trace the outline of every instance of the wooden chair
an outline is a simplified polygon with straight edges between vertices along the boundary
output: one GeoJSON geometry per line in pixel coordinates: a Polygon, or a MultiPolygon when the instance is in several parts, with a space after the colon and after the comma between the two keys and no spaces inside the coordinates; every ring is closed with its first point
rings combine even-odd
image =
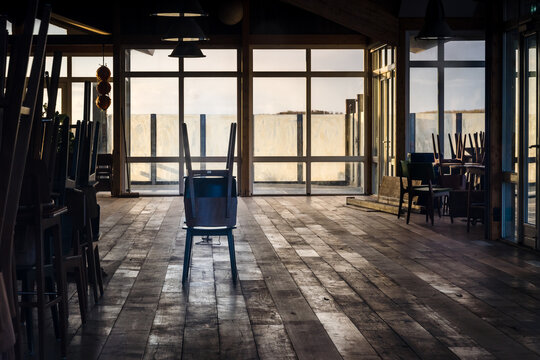
{"type": "Polygon", "coordinates": [[[2,274],[17,337],[17,345],[15,351],[20,359],[22,353],[19,314],[17,304],[15,273],[14,275],[13,239],[16,217],[29,144],[40,81],[42,72],[50,13],[50,6],[46,5],[42,8],[41,22],[34,48],[34,57],[28,82],[25,79],[32,46],[34,24],[36,17],[38,0],[31,0],[26,9],[23,32],[13,36],[7,81],[4,76],[7,52],[7,36],[5,32],[6,26],[5,18],[1,20],[0,33],[0,73],[0,165],[2,169],[0,177],[0,273],[2,274]]]}
{"type": "MultiPolygon", "coordinates": [[[[38,318],[39,356],[44,359],[44,338],[45,334],[44,313],[46,308],[51,308],[55,332],[61,341],[61,352],[65,357],[67,346],[67,288],[62,245],[62,215],[67,214],[67,207],[59,203],[52,192],[55,184],[55,167],[57,163],[60,120],[55,114],[55,108],[62,54],[57,52],[53,59],[52,82],[48,76],[42,79],[37,102],[38,107],[43,103],[43,81],[48,83],[49,105],[45,119],[40,112],[35,112],[27,164],[23,182],[24,184],[17,215],[17,223],[15,234],[19,233],[17,245],[24,250],[17,253],[17,273],[23,284],[21,305],[25,310],[28,345],[33,351],[33,318],[31,308],[37,306],[38,318]],[[37,301],[32,301],[35,295],[37,301]],[[29,240],[28,235],[34,238],[29,240]]],[[[63,153],[67,153],[67,143],[63,142],[63,153]]],[[[66,134],[67,124],[63,124],[63,130],[66,134]]],[[[67,157],[62,161],[67,162],[67,157]]]]}
{"type": "Polygon", "coordinates": [[[483,189],[483,178],[485,174],[485,169],[481,166],[476,167],[469,167],[467,170],[467,176],[468,180],[467,185],[467,232],[469,232],[471,223],[475,226],[477,219],[481,219],[484,224],[483,217],[485,214],[486,205],[485,200],[485,192],[483,189]],[[481,212],[481,216],[477,215],[481,212]]]}
{"type": "Polygon", "coordinates": [[[451,165],[461,163],[461,161],[455,158],[449,159],[444,159],[444,149],[441,148],[440,138],[438,134],[436,135],[432,133],[432,139],[434,151],[434,161],[436,166],[438,166],[439,172],[441,175],[444,174],[446,168],[451,165]]]}
{"type": "Polygon", "coordinates": [[[408,207],[407,214],[407,224],[409,223],[413,197],[418,196],[424,196],[426,199],[426,221],[428,221],[428,215],[431,220],[432,225],[434,225],[434,207],[435,201],[437,201],[440,218],[440,200],[446,196],[448,196],[451,189],[437,186],[433,184],[435,176],[433,165],[429,163],[410,163],[402,160],[401,164],[402,172],[407,178],[408,207]],[[424,186],[412,186],[414,180],[421,180],[424,186]]]}
{"type": "Polygon", "coordinates": [[[185,179],[184,198],[184,203],[186,218],[186,242],[184,255],[182,285],[184,285],[188,277],[194,236],[227,236],[233,281],[236,282],[237,276],[237,271],[235,255],[233,230],[236,224],[237,204],[236,181],[233,175],[235,138],[236,134],[236,123],[231,124],[226,169],[222,170],[193,170],[191,160],[188,136],[186,124],[183,124],[182,130],[187,171],[188,175],[185,179]]]}
{"type": "Polygon", "coordinates": [[[63,216],[62,222],[63,240],[63,258],[65,269],[68,274],[71,272],[77,287],[78,300],[82,323],[86,322],[87,302],[87,289],[88,283],[86,273],[85,251],[83,246],[80,244],[80,240],[84,222],[84,211],[76,205],[85,202],[79,198],[82,193],[74,188],[74,182],[69,181],[68,174],[69,148],[70,144],[69,135],[70,122],[68,116],[61,116],[62,125],[59,132],[59,143],[57,147],[59,150],[57,156],[53,189],[53,193],[58,204],[62,206],[66,206],[68,210],[67,214],[63,216]]]}
{"type": "Polygon", "coordinates": [[[99,297],[104,294],[103,283],[103,276],[101,268],[98,243],[99,235],[99,222],[100,212],[96,197],[96,192],[94,179],[97,159],[97,146],[99,131],[99,125],[86,120],[80,123],[80,133],[75,136],[79,138],[79,142],[74,146],[77,150],[77,159],[74,158],[72,164],[75,168],[71,170],[74,175],[75,189],[79,190],[84,193],[84,204],[71,205],[84,209],[83,214],[85,218],[79,221],[83,226],[83,232],[79,234],[81,245],[85,247],[87,260],[87,278],[91,285],[94,300],[97,304],[99,297]]]}

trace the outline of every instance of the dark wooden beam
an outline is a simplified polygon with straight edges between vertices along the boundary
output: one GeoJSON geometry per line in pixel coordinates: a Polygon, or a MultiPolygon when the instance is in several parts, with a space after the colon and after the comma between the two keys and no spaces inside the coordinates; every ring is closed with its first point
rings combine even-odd
{"type": "Polygon", "coordinates": [[[318,15],[348,28],[358,32],[375,40],[382,41],[389,44],[396,45],[398,38],[398,18],[384,9],[374,1],[368,0],[359,0],[355,1],[345,0],[282,0],[282,1],[318,15]]]}
{"type": "Polygon", "coordinates": [[[501,30],[502,18],[502,5],[500,0],[493,0],[488,6],[488,17],[486,33],[486,127],[486,134],[487,162],[489,174],[488,178],[489,184],[488,206],[486,210],[487,228],[487,237],[492,240],[501,239],[502,195],[502,155],[503,111],[502,107],[503,101],[503,35],[501,30]]]}
{"type": "Polygon", "coordinates": [[[252,164],[253,154],[253,131],[253,127],[252,118],[253,120],[252,87],[253,80],[252,73],[252,60],[250,40],[250,0],[243,0],[244,16],[242,22],[242,33],[241,66],[242,73],[241,82],[241,122],[239,128],[239,139],[238,143],[239,155],[239,176],[240,182],[239,186],[240,190],[239,192],[241,196],[252,196],[252,188],[253,168],[252,164]]]}
{"type": "Polygon", "coordinates": [[[409,135],[407,132],[407,126],[408,102],[407,104],[408,94],[407,80],[408,74],[408,65],[407,63],[408,55],[406,32],[400,24],[399,42],[396,51],[396,80],[395,84],[396,88],[396,123],[395,146],[395,152],[396,169],[400,165],[400,161],[406,159],[406,140],[409,135]]]}

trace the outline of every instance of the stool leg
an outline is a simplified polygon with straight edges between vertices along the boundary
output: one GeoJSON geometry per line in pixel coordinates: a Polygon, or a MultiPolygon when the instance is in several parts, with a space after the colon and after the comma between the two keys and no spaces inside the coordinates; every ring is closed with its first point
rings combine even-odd
{"type": "Polygon", "coordinates": [[[191,258],[192,239],[193,237],[192,232],[188,227],[186,236],[185,249],[183,265],[183,269],[182,284],[184,285],[186,280],[187,280],[191,258]]]}
{"type": "Polygon", "coordinates": [[[228,243],[229,251],[231,266],[233,281],[234,282],[236,282],[237,278],[237,271],[235,255],[234,238],[232,231],[230,228],[227,232],[228,243]]]}
{"type": "Polygon", "coordinates": [[[102,270],[101,268],[100,261],[99,249],[97,244],[95,244],[94,251],[94,256],[96,263],[96,271],[97,279],[100,295],[101,297],[104,294],[102,270]]]}
{"type": "Polygon", "coordinates": [[[98,301],[98,294],[97,271],[96,266],[95,253],[93,249],[92,236],[92,232],[89,218],[88,220],[87,218],[86,229],[87,251],[86,249],[87,257],[87,263],[89,275],[88,278],[91,283],[94,300],[96,304],[98,301]]]}
{"type": "Polygon", "coordinates": [[[43,247],[43,228],[39,225],[39,232],[36,238],[38,243],[36,247],[36,288],[38,319],[38,337],[39,355],[39,359],[45,359],[45,348],[44,350],[45,342],[45,316],[44,312],[45,308],[45,285],[44,276],[45,278],[44,270],[43,247]]]}
{"type": "Polygon", "coordinates": [[[55,251],[55,263],[57,282],[57,296],[61,298],[59,304],[59,328],[61,343],[61,354],[65,359],[67,352],[67,324],[68,320],[67,301],[67,285],[66,272],[64,265],[62,249],[61,225],[59,221],[53,228],[53,231],[55,251]]]}
{"type": "MultiPolygon", "coordinates": [[[[33,314],[32,307],[28,306],[24,308],[23,313],[26,326],[26,332],[28,349],[30,354],[34,354],[34,347],[33,324],[33,314]]],[[[28,295],[22,295],[22,302],[32,302],[32,295],[27,294],[34,291],[34,280],[31,274],[27,273],[24,274],[22,281],[22,291],[28,295]]]]}

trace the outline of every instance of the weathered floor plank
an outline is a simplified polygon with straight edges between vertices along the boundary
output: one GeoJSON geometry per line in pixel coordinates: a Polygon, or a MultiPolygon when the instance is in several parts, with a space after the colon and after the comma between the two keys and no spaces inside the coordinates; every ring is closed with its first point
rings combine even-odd
{"type": "Polygon", "coordinates": [[[435,226],[425,225],[423,216],[415,215],[410,225],[388,214],[364,211],[345,206],[345,197],[265,197],[241,198],[239,202],[238,229],[234,231],[239,279],[236,285],[232,283],[226,238],[213,238],[211,243],[194,245],[189,285],[182,288],[181,281],[185,232],[182,228],[183,205],[180,197],[158,197],[131,199],[116,199],[100,196],[101,213],[100,250],[104,269],[108,275],[105,279],[105,294],[96,305],[91,298],[87,324],[81,324],[74,285],[70,284],[69,359],[387,359],[448,358],[479,359],[504,358],[540,359],[540,279],[539,254],[495,242],[484,242],[480,226],[468,234],[462,221],[451,226],[448,219],[436,219],[435,226]]]}

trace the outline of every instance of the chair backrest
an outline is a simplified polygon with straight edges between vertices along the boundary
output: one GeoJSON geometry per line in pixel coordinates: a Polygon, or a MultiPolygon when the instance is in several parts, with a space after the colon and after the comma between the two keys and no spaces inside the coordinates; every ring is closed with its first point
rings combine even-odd
{"type": "Polygon", "coordinates": [[[408,163],[408,167],[409,177],[407,177],[411,180],[420,180],[425,184],[434,182],[435,174],[433,164],[429,163],[416,163],[412,162],[408,163]]]}
{"type": "Polygon", "coordinates": [[[71,182],[76,183],[78,175],[79,168],[80,154],[82,146],[81,142],[82,140],[82,134],[84,130],[81,121],[77,121],[76,125],[74,126],[75,130],[75,134],[74,136],[72,149],[73,151],[71,155],[71,163],[68,170],[68,178],[71,182]]]}
{"type": "Polygon", "coordinates": [[[412,153],[409,153],[408,159],[409,157],[410,162],[427,162],[432,163],[435,161],[433,153],[423,153],[416,152],[412,153]]]}
{"type": "Polygon", "coordinates": [[[409,176],[409,172],[408,167],[409,161],[405,160],[401,160],[400,163],[400,169],[399,176],[401,177],[408,178],[409,176]]]}
{"type": "Polygon", "coordinates": [[[65,205],[65,197],[66,181],[68,178],[69,145],[69,130],[70,126],[69,121],[69,117],[65,115],[61,115],[59,121],[60,119],[61,124],[58,131],[58,135],[56,161],[54,175],[53,192],[58,193],[59,195],[59,205],[65,205]]]}
{"type": "Polygon", "coordinates": [[[236,188],[236,182],[232,175],[234,163],[234,149],[235,145],[236,123],[231,124],[227,158],[226,170],[193,171],[192,166],[188,135],[186,124],[182,124],[182,134],[187,172],[185,179],[184,202],[186,217],[186,224],[191,227],[200,226],[224,226],[231,227],[236,224],[237,197],[236,188]]]}

